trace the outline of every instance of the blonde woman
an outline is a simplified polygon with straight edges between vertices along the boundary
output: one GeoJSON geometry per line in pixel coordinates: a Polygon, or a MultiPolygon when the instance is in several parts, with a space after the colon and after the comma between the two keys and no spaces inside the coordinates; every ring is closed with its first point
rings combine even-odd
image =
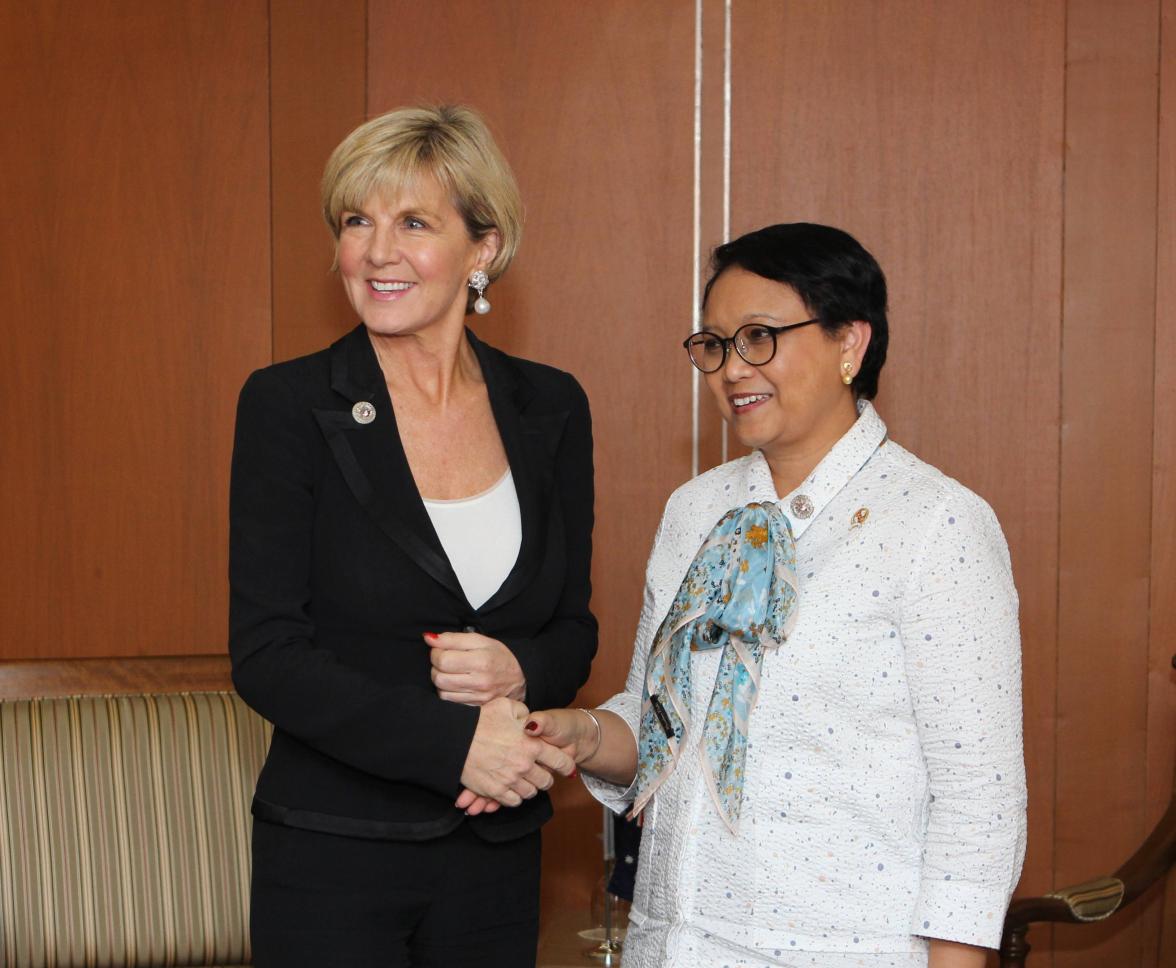
{"type": "Polygon", "coordinates": [[[593,497],[591,428],[586,397],[571,375],[505,354],[481,342],[466,326],[467,313],[491,311],[489,287],[508,267],[520,241],[521,205],[513,176],[480,116],[465,107],[394,110],[359,127],[336,148],[323,177],[323,210],[337,244],[336,267],[361,323],[327,350],[256,371],[243,388],[238,412],[231,487],[231,650],[236,688],[276,729],[255,797],[252,933],[257,966],[483,965],[532,966],[536,950],[540,827],[552,813],[546,789],[573,765],[568,755],[524,733],[527,707],[565,706],[586,679],[597,644],[596,621],[588,609],[593,497]]]}

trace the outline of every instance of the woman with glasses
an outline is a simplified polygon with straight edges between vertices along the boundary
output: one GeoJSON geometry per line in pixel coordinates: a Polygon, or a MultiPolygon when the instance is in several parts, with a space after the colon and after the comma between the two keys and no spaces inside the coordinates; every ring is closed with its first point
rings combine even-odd
{"type": "Polygon", "coordinates": [[[597,709],[533,712],[526,727],[536,736],[571,750],[591,793],[612,808],[643,817],[643,837],[625,956],[625,968],[739,966],[961,968],[984,965],[986,949],[999,945],[1003,914],[1020,871],[1026,839],[1017,598],[1002,530],[985,501],[892,441],[872,403],[887,350],[886,282],[873,256],[842,230],[814,224],[784,224],[750,233],[717,249],[704,295],[702,328],[684,342],[734,435],[753,452],[704,473],[671,495],[653,543],[632,665],[624,690],[597,709]]]}

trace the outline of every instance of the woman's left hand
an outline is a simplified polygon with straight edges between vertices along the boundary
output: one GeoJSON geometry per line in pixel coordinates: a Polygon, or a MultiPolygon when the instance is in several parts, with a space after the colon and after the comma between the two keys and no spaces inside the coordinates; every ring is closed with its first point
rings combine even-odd
{"type": "Polygon", "coordinates": [[[479,795],[468,789],[463,789],[454,806],[471,816],[476,816],[483,813],[488,814],[495,812],[501,807],[500,803],[493,799],[479,795]]]}
{"type": "Polygon", "coordinates": [[[526,688],[525,678],[516,657],[502,642],[474,632],[447,632],[438,634],[426,633],[424,639],[430,647],[431,679],[439,695],[443,700],[481,706],[493,699],[503,697],[518,701],[524,700],[526,688]]]}

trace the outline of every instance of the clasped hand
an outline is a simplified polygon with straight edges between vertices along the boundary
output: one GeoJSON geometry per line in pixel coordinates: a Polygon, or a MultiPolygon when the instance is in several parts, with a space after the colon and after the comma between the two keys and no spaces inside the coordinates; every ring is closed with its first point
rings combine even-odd
{"type": "Polygon", "coordinates": [[[520,701],[525,697],[525,677],[516,657],[501,641],[473,632],[449,632],[437,634],[426,633],[425,639],[430,648],[431,679],[440,697],[445,700],[473,705],[482,705],[495,698],[504,697],[520,701]]]}
{"type": "Polygon", "coordinates": [[[483,705],[461,778],[464,789],[455,804],[468,813],[494,812],[499,805],[516,806],[553,785],[554,774],[571,775],[575,763],[566,752],[539,739],[533,738],[523,730],[529,714],[525,704],[499,697],[483,705]]]}
{"type": "Polygon", "coordinates": [[[525,678],[515,656],[502,642],[474,632],[425,634],[430,649],[431,679],[441,699],[482,707],[461,777],[463,789],[455,805],[469,814],[492,813],[502,805],[517,806],[553,784],[555,772],[568,776],[575,767],[570,755],[550,744],[527,735],[523,728],[529,711],[521,701],[526,691],[525,678]]]}

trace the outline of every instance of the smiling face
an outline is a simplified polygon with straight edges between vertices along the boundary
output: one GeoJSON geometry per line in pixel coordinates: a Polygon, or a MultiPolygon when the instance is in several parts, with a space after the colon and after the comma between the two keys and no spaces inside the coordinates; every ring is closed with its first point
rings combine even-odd
{"type": "Polygon", "coordinates": [[[494,231],[477,241],[471,239],[464,221],[434,176],[422,174],[388,197],[376,193],[368,197],[359,211],[344,211],[339,219],[338,266],[348,298],[370,332],[381,335],[402,335],[419,332],[439,323],[460,328],[464,319],[469,275],[476,269],[487,267],[497,250],[498,238],[494,231]]]}
{"type": "MultiPolygon", "coordinates": [[[[847,323],[832,337],[818,325],[803,326],[777,335],[776,355],[763,366],[751,366],[731,347],[724,366],[704,377],[724,418],[742,445],[762,450],[769,461],[788,461],[813,467],[858,419],[852,390],[842,382],[842,364],[848,362],[856,375],[869,340],[870,326],[864,322],[847,323]]],[[[726,338],[748,323],[784,326],[810,319],[813,315],[793,288],[732,266],[714,281],[703,313],[702,328],[726,338]]]]}

